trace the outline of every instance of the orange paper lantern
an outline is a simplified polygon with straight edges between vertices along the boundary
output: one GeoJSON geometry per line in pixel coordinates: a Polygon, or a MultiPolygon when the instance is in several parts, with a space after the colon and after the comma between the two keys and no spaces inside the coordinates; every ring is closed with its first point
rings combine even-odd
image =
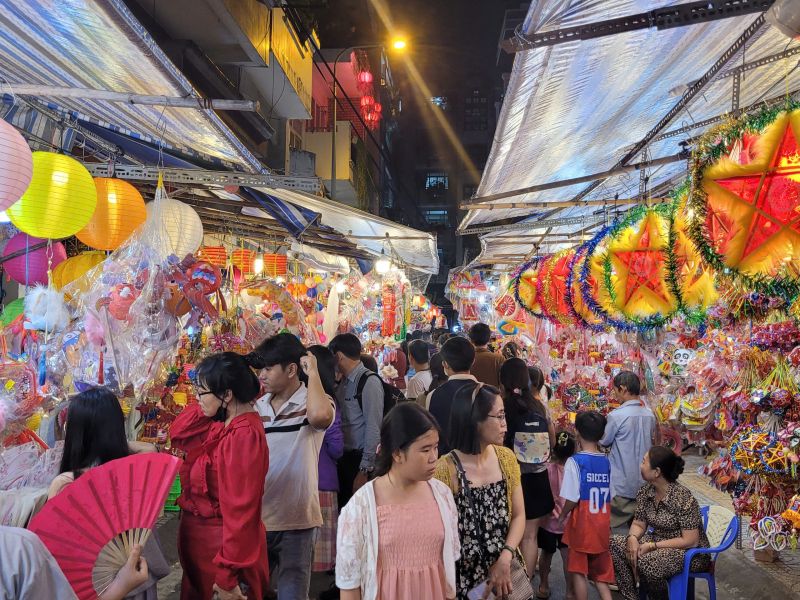
{"type": "Polygon", "coordinates": [[[222,268],[226,267],[227,263],[227,252],[224,246],[203,246],[200,250],[198,256],[199,260],[207,262],[215,266],[222,268]]]}
{"type": "Polygon", "coordinates": [[[97,191],[97,202],[96,209],[87,225],[75,235],[82,242],[93,249],[110,251],[117,249],[145,220],[147,216],[144,199],[135,187],[125,181],[112,178],[94,178],[97,191]]]}
{"type": "Polygon", "coordinates": [[[264,273],[265,273],[271,276],[279,276],[286,275],[288,271],[288,265],[287,256],[284,254],[263,254],[264,268],[264,273]]]}
{"type": "Polygon", "coordinates": [[[239,248],[241,249],[234,250],[232,254],[232,262],[235,267],[239,268],[243,275],[252,275],[254,272],[254,263],[256,252],[252,250],[239,248]]]}

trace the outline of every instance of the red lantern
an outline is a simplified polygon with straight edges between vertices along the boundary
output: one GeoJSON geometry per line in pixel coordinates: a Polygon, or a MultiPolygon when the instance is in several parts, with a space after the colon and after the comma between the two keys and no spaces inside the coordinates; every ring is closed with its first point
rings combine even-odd
{"type": "Polygon", "coordinates": [[[362,108],[368,108],[374,105],[375,103],[374,97],[370,95],[366,95],[361,98],[361,99],[360,103],[362,108]]]}
{"type": "Polygon", "coordinates": [[[379,103],[375,102],[373,107],[373,111],[379,115],[382,113],[382,107],[381,103],[379,103]]]}
{"type": "Polygon", "coordinates": [[[373,76],[371,72],[367,71],[361,71],[358,75],[358,82],[365,85],[373,83],[373,76]]]}

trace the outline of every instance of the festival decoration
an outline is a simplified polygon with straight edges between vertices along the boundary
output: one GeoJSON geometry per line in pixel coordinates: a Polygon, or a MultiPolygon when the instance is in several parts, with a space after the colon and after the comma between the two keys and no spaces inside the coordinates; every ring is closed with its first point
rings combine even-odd
{"type": "Polygon", "coordinates": [[[713,270],[703,259],[690,237],[687,206],[688,194],[688,182],[673,192],[674,207],[671,213],[669,242],[667,248],[667,258],[668,262],[667,279],[670,290],[677,300],[680,309],[691,319],[695,321],[702,319],[706,310],[714,304],[720,296],[715,285],[715,276],[713,270]]]}
{"type": "Polygon", "coordinates": [[[678,308],[677,301],[667,285],[667,246],[669,242],[669,219],[672,206],[667,203],[651,207],[642,206],[633,210],[618,224],[612,228],[604,263],[605,285],[611,297],[613,305],[641,330],[662,325],[678,308]]]}
{"type": "Polygon", "coordinates": [[[692,161],[689,208],[693,213],[690,229],[693,238],[704,258],[719,272],[723,272],[744,283],[751,289],[788,297],[796,294],[800,285],[800,186],[798,140],[800,133],[800,111],[797,103],[787,102],[786,106],[764,110],[754,115],[748,115],[708,131],[698,142],[692,161]]]}
{"type": "MultiPolygon", "coordinates": [[[[613,327],[620,331],[629,331],[635,327],[626,317],[615,308],[609,289],[606,285],[607,281],[605,271],[605,256],[610,239],[610,233],[617,223],[600,229],[590,241],[586,242],[586,256],[579,265],[579,273],[578,277],[582,298],[591,312],[605,324],[613,327]]],[[[611,281],[614,282],[614,275],[611,273],[611,281]]]]}
{"type": "Polygon", "coordinates": [[[59,290],[82,277],[89,271],[106,260],[106,253],[98,251],[88,251],[66,259],[53,269],[51,276],[51,282],[55,288],[59,290]]]}
{"type": "Polygon", "coordinates": [[[281,254],[268,253],[263,254],[264,270],[263,272],[267,275],[275,277],[276,276],[283,276],[287,274],[288,270],[288,260],[286,254],[281,254]]]}
{"type": "Polygon", "coordinates": [[[77,238],[89,247],[99,250],[113,250],[120,246],[145,220],[147,215],[144,200],[137,189],[125,181],[112,178],[95,178],[94,182],[97,190],[97,207],[90,220],[84,228],[76,234],[77,238]]]}
{"type": "Polygon", "coordinates": [[[163,227],[166,234],[159,243],[163,245],[159,250],[167,255],[173,254],[182,260],[187,254],[191,254],[198,250],[203,241],[203,228],[201,220],[194,208],[168,196],[160,176],[155,195],[156,201],[147,204],[147,221],[153,229],[159,222],[163,227]],[[158,211],[154,210],[158,199],[162,200],[158,211]]]}
{"type": "MultiPolygon", "coordinates": [[[[566,305],[576,324],[582,327],[597,331],[601,331],[605,329],[602,319],[591,311],[583,297],[581,271],[584,263],[588,257],[588,244],[584,243],[576,249],[569,262],[566,284],[566,305]]],[[[598,281],[588,272],[586,282],[593,295],[598,293],[598,281]]]]}
{"type": "Polygon", "coordinates": [[[539,318],[545,318],[542,308],[538,290],[538,276],[542,257],[537,256],[528,261],[521,266],[513,284],[513,292],[516,302],[527,312],[532,316],[539,318]]]}
{"type": "Polygon", "coordinates": [[[575,256],[575,249],[565,250],[545,259],[540,265],[537,281],[537,293],[543,313],[555,322],[564,325],[574,324],[575,320],[569,307],[567,285],[569,276],[570,266],[575,256]]]}
{"type": "Polygon", "coordinates": [[[18,298],[3,306],[2,310],[2,314],[0,314],[0,322],[4,327],[9,325],[13,321],[23,313],[24,307],[24,297],[22,298],[18,298]]]}
{"type": "Polygon", "coordinates": [[[206,246],[201,247],[198,253],[198,259],[205,261],[212,265],[222,268],[226,267],[227,263],[227,252],[225,246],[206,246]]]}
{"type": "Polygon", "coordinates": [[[61,239],[75,234],[87,224],[95,211],[97,203],[97,191],[92,177],[83,165],[73,158],[60,154],[38,151],[33,153],[33,176],[30,184],[20,200],[8,208],[7,213],[11,221],[18,229],[33,236],[45,239],[61,239]]]}
{"type": "Polygon", "coordinates": [[[66,250],[63,244],[59,242],[55,242],[50,245],[34,250],[29,249],[48,240],[31,237],[24,233],[19,233],[9,240],[3,252],[4,257],[16,252],[25,251],[22,255],[8,260],[3,263],[3,268],[12,280],[22,285],[31,286],[39,284],[48,285],[48,271],[56,267],[67,259],[66,250]]]}
{"type": "Polygon", "coordinates": [[[232,264],[241,270],[242,275],[246,276],[254,274],[254,261],[256,256],[256,252],[250,249],[242,248],[238,248],[232,252],[231,257],[232,264]]]}
{"type": "Polygon", "coordinates": [[[0,164],[0,211],[4,211],[20,199],[31,182],[33,173],[33,162],[31,150],[23,136],[9,123],[0,118],[0,156],[2,160],[0,164]]]}

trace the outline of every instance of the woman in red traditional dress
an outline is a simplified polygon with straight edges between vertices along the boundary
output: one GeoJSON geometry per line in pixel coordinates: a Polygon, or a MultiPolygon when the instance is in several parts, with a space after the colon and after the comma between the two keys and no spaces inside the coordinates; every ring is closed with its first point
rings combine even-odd
{"type": "Polygon", "coordinates": [[[205,358],[196,368],[196,388],[198,403],[188,406],[173,423],[170,433],[173,446],[187,453],[180,471],[182,491],[178,503],[182,509],[178,545],[183,574],[181,600],[210,600],[216,591],[221,600],[261,600],[267,591],[269,578],[265,529],[261,520],[262,497],[268,465],[268,450],[261,419],[252,406],[259,394],[260,384],[244,357],[231,351],[205,358]]]}

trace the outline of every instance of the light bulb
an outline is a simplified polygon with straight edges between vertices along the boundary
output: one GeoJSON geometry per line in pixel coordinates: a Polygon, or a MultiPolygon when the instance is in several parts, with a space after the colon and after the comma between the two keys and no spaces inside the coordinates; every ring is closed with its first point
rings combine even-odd
{"type": "Polygon", "coordinates": [[[258,254],[254,260],[253,267],[255,274],[259,275],[263,272],[264,268],[264,259],[262,254],[258,254]]]}
{"type": "Polygon", "coordinates": [[[389,272],[392,267],[392,262],[385,258],[382,258],[375,262],[375,269],[377,273],[383,275],[389,272]]]}

